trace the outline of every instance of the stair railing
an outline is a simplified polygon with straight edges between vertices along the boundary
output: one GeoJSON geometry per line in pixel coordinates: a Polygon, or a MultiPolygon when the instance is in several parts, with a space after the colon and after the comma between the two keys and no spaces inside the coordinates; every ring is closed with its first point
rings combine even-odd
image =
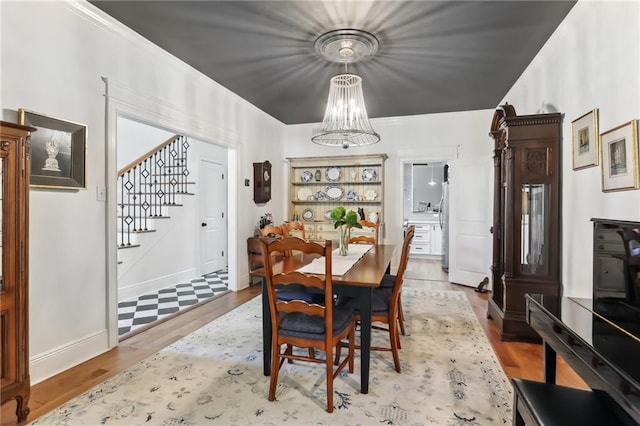
{"type": "Polygon", "coordinates": [[[120,208],[119,221],[118,243],[119,247],[132,246],[132,233],[150,231],[150,219],[165,217],[165,206],[176,205],[180,194],[188,194],[188,185],[187,178],[189,174],[187,156],[189,144],[186,136],[176,135],[166,141],[118,171],[118,188],[119,194],[118,207],[120,208]]]}

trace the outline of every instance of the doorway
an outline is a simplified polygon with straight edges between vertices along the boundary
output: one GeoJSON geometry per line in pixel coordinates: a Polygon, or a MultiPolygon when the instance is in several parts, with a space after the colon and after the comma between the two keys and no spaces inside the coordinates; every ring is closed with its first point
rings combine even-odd
{"type": "Polygon", "coordinates": [[[448,281],[447,266],[444,262],[448,247],[448,235],[447,230],[448,216],[447,159],[418,159],[404,160],[401,165],[403,186],[402,214],[404,227],[411,225],[415,226],[415,232],[410,251],[410,260],[407,270],[407,277],[437,281],[448,281]]]}
{"type": "MultiPolygon", "coordinates": [[[[118,322],[119,338],[128,337],[128,333],[146,328],[167,317],[209,300],[228,290],[227,239],[227,177],[228,149],[182,135],[188,148],[184,155],[185,169],[179,172],[188,176],[186,189],[178,191],[177,197],[162,205],[162,215],[151,219],[148,230],[137,230],[135,244],[118,248],[117,282],[118,322]],[[202,223],[208,224],[205,231],[202,223]]],[[[125,117],[117,116],[117,148],[118,170],[130,163],[132,159],[140,158],[177,134],[173,131],[125,117]]],[[[157,182],[154,191],[163,190],[157,182]]]]}

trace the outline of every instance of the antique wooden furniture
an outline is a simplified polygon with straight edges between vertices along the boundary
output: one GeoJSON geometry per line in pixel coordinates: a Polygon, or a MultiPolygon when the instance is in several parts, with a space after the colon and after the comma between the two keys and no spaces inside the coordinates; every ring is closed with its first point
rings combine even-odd
{"type": "Polygon", "coordinates": [[[488,305],[488,317],[494,321],[504,340],[538,340],[539,338],[525,322],[525,294],[530,293],[557,295],[561,294],[560,247],[561,228],[560,187],[561,166],[560,153],[562,115],[557,113],[518,116],[513,106],[506,104],[496,109],[491,126],[491,135],[495,141],[494,156],[493,258],[491,267],[493,279],[493,293],[488,305]]]}
{"type": "Polygon", "coordinates": [[[271,164],[268,160],[262,163],[253,163],[254,175],[254,202],[257,204],[267,203],[271,198],[271,184],[272,180],[271,175],[271,164]]]}
{"type": "MultiPolygon", "coordinates": [[[[290,169],[289,176],[288,213],[291,220],[304,222],[306,237],[312,241],[339,240],[338,232],[329,216],[332,209],[338,206],[343,206],[348,210],[356,211],[361,208],[366,218],[377,213],[381,236],[384,236],[384,163],[387,158],[387,154],[374,154],[370,155],[360,155],[288,158],[290,169]]],[[[353,228],[352,236],[371,234],[371,230],[353,228]]]]}
{"type": "MultiPolygon", "coordinates": [[[[401,370],[399,355],[399,350],[401,347],[399,336],[399,323],[404,328],[404,317],[402,313],[401,296],[402,286],[404,279],[404,275],[409,259],[409,253],[411,242],[414,236],[414,228],[410,227],[406,232],[402,247],[401,258],[396,276],[386,275],[379,287],[373,290],[372,303],[372,322],[386,324],[386,327],[374,325],[373,329],[385,331],[389,334],[389,347],[371,347],[372,350],[392,352],[395,370],[399,373],[401,370]],[[391,287],[387,286],[390,277],[394,277],[391,287]]],[[[360,311],[358,307],[359,301],[353,298],[339,298],[337,306],[352,309],[354,310],[354,325],[360,322],[360,311]]],[[[337,348],[335,362],[337,365],[340,355],[340,347],[337,348]]]]}
{"type": "Polygon", "coordinates": [[[331,271],[332,249],[331,241],[327,241],[324,246],[308,242],[295,237],[288,237],[271,243],[261,240],[265,257],[265,273],[272,325],[272,360],[269,393],[268,399],[272,402],[275,398],[279,370],[286,360],[298,360],[317,363],[324,363],[326,367],[327,399],[327,412],[333,412],[333,381],[347,364],[351,374],[354,369],[354,352],[355,328],[352,320],[353,310],[334,306],[331,271]],[[275,271],[271,253],[293,251],[325,257],[325,273],[323,277],[303,273],[293,270],[283,272],[275,271]],[[306,290],[316,290],[324,295],[324,304],[318,304],[299,299],[289,300],[282,300],[277,297],[276,288],[286,290],[293,287],[293,291],[299,291],[300,287],[306,290]],[[333,351],[343,338],[348,338],[349,346],[348,354],[335,370],[332,363],[333,351]],[[294,347],[309,348],[309,356],[292,352],[294,347]],[[326,353],[325,359],[315,358],[312,350],[314,347],[326,353]]]}
{"type": "Polygon", "coordinates": [[[0,341],[1,403],[15,399],[18,422],[25,421],[29,413],[30,382],[29,367],[28,334],[28,212],[30,166],[29,157],[29,133],[37,129],[5,122],[0,122],[0,155],[1,185],[0,200],[2,211],[2,228],[0,232],[1,240],[2,268],[0,278],[0,341]]]}
{"type": "MultiPolygon", "coordinates": [[[[361,362],[361,393],[366,394],[369,388],[369,375],[371,336],[371,310],[372,290],[379,286],[385,275],[389,273],[390,264],[395,249],[395,245],[377,245],[366,253],[362,257],[349,271],[342,275],[332,277],[333,290],[335,294],[359,298],[360,302],[361,322],[360,340],[361,352],[360,356],[361,362]]],[[[271,367],[271,338],[272,326],[268,294],[263,270],[254,272],[263,276],[262,298],[263,338],[263,363],[264,375],[270,375],[271,367]]],[[[314,256],[299,254],[284,259],[274,265],[275,271],[290,271],[298,269],[312,261],[314,256]]]]}
{"type": "Polygon", "coordinates": [[[526,295],[526,320],[544,341],[544,376],[546,384],[551,385],[544,389],[545,397],[533,395],[534,389],[513,389],[529,398],[529,410],[548,415],[560,415],[559,409],[548,406],[553,402],[559,403],[568,412],[572,403],[566,391],[559,392],[552,387],[556,382],[556,372],[557,354],[565,361],[595,393],[590,396],[574,394],[573,398],[579,398],[582,409],[589,410],[588,405],[593,404],[599,413],[593,413],[594,419],[600,413],[607,415],[606,421],[599,423],[588,422],[581,423],[576,416],[565,423],[566,417],[557,417],[555,422],[547,422],[543,424],[611,424],[640,425],[640,368],[638,362],[640,358],[640,319],[637,308],[626,303],[612,303],[608,297],[590,299],[534,295],[526,295]],[[554,400],[554,394],[562,399],[554,400]]]}

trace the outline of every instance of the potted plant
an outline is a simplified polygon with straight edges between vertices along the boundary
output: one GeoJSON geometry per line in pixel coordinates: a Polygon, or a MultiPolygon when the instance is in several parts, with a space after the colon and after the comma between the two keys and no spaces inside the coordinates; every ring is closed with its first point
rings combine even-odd
{"type": "Polygon", "coordinates": [[[349,232],[350,227],[362,228],[359,222],[357,213],[352,210],[347,211],[343,206],[338,206],[333,209],[330,216],[334,223],[334,229],[339,229],[339,255],[346,256],[348,252],[349,232]]]}

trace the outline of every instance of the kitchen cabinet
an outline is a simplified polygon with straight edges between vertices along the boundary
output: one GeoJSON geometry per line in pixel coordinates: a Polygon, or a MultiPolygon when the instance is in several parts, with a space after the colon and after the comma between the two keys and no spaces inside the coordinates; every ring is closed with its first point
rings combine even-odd
{"type": "Polygon", "coordinates": [[[438,222],[413,220],[410,220],[407,224],[415,226],[415,234],[411,245],[409,254],[413,257],[419,257],[422,255],[439,256],[443,254],[442,247],[442,231],[438,222]]]}
{"type": "MultiPolygon", "coordinates": [[[[288,219],[302,221],[305,225],[305,234],[307,239],[321,241],[328,239],[338,240],[338,231],[334,229],[330,214],[334,207],[343,206],[348,210],[358,211],[360,208],[367,220],[372,213],[377,214],[380,225],[380,237],[382,241],[384,218],[384,163],[387,158],[387,154],[288,158],[289,167],[288,219]]],[[[350,235],[364,235],[372,231],[353,228],[350,235]]]]}

